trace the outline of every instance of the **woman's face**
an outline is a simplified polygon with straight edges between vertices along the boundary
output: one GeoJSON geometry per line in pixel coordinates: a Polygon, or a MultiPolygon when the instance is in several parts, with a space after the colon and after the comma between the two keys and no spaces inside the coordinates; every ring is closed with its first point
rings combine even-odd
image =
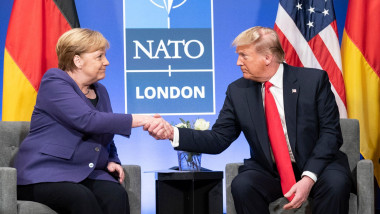
{"type": "Polygon", "coordinates": [[[109,62],[106,57],[106,51],[104,50],[99,50],[92,52],[88,53],[84,53],[79,56],[80,65],[80,69],[79,69],[89,82],[96,82],[100,80],[105,78],[105,74],[106,68],[109,64],[109,62]]]}

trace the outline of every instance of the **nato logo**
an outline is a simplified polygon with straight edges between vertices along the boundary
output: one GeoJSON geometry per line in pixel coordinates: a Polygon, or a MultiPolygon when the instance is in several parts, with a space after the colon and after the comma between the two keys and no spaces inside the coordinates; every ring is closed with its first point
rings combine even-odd
{"type": "Polygon", "coordinates": [[[143,114],[149,114],[158,113],[164,115],[203,114],[215,114],[214,71],[214,54],[212,0],[124,0],[124,23],[125,73],[126,113],[143,114]]]}

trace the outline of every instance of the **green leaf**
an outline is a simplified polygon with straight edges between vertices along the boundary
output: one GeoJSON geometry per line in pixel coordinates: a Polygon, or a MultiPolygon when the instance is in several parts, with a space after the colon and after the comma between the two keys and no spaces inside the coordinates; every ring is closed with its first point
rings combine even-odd
{"type": "Polygon", "coordinates": [[[193,161],[192,157],[193,159],[193,153],[191,152],[187,152],[187,156],[188,154],[187,158],[187,162],[192,162],[193,161]]]}

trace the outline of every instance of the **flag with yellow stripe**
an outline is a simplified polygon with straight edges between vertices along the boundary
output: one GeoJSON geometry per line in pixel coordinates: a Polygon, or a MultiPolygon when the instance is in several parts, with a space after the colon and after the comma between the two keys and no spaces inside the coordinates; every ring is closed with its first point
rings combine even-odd
{"type": "Polygon", "coordinates": [[[57,67],[58,63],[57,57],[55,51],[55,46],[59,36],[68,30],[75,27],[79,27],[79,23],[74,0],[48,0],[30,1],[14,0],[11,16],[9,21],[4,53],[3,90],[2,115],[2,120],[7,121],[30,121],[41,79],[46,70],[53,67],[57,67]]]}
{"type": "Polygon", "coordinates": [[[358,119],[360,123],[360,152],[364,158],[373,160],[375,176],[380,185],[380,166],[379,162],[380,154],[380,55],[378,51],[380,47],[380,41],[378,37],[380,34],[380,25],[378,21],[378,12],[380,9],[380,1],[349,0],[344,33],[343,34],[341,51],[343,64],[343,74],[345,83],[348,117],[358,119]]]}

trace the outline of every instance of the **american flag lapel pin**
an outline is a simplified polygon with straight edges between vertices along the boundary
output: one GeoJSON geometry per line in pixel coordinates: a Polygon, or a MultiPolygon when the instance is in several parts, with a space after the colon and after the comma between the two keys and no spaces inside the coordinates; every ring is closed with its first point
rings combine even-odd
{"type": "Polygon", "coordinates": [[[297,93],[297,90],[296,89],[292,89],[292,93],[297,93]]]}

